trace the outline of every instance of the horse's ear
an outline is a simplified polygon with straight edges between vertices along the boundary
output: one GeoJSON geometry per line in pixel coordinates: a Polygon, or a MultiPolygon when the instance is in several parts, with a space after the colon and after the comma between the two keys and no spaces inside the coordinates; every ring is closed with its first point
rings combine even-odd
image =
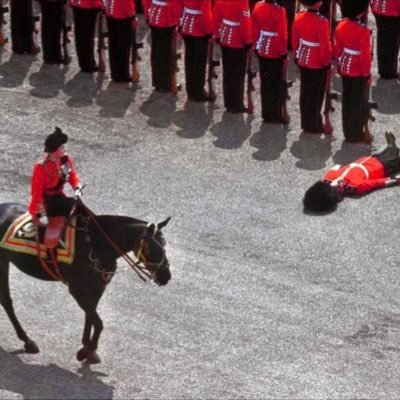
{"type": "Polygon", "coordinates": [[[158,229],[160,230],[167,225],[171,218],[172,217],[168,217],[168,218],[161,222],[157,224],[158,229]]]}
{"type": "Polygon", "coordinates": [[[156,229],[156,225],[153,223],[149,223],[145,230],[145,236],[153,237],[155,233],[156,229]]]}

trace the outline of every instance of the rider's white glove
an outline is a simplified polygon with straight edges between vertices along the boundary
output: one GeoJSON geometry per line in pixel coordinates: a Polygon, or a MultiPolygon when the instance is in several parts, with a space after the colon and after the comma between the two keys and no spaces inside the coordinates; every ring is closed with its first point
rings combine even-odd
{"type": "Polygon", "coordinates": [[[39,218],[39,222],[41,226],[42,225],[47,226],[49,222],[48,219],[47,215],[44,213],[42,213],[39,218]]]}
{"type": "Polygon", "coordinates": [[[80,198],[82,195],[82,185],[81,187],[80,185],[76,187],[75,190],[75,196],[76,198],[80,198]]]}

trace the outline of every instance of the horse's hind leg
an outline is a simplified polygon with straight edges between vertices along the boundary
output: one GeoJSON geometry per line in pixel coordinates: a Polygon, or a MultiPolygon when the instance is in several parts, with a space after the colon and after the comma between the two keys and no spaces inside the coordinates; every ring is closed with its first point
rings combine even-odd
{"type": "Polygon", "coordinates": [[[7,314],[14,328],[19,339],[25,343],[24,349],[28,353],[34,354],[39,352],[39,349],[34,341],[31,340],[23,329],[16,316],[14,310],[11,297],[10,298],[9,281],[9,261],[5,257],[0,254],[0,302],[7,314]]]}

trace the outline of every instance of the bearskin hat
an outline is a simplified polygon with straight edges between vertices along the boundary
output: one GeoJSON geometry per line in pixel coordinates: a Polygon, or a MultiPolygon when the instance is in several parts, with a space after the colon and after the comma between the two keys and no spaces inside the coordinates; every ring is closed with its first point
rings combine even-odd
{"type": "Polygon", "coordinates": [[[47,137],[45,141],[45,147],[44,152],[48,153],[53,152],[57,150],[57,148],[66,143],[67,143],[68,139],[68,138],[67,134],[63,133],[61,129],[58,127],[56,127],[54,132],[47,136],[47,137]]]}
{"type": "Polygon", "coordinates": [[[363,13],[368,9],[370,1],[368,0],[342,0],[341,4],[340,5],[341,10],[342,18],[354,18],[363,13]]]}
{"type": "Polygon", "coordinates": [[[318,2],[319,1],[321,0],[300,0],[301,3],[305,6],[311,6],[318,2]]]}
{"type": "Polygon", "coordinates": [[[304,209],[308,211],[317,212],[325,212],[329,211],[335,207],[337,203],[341,201],[341,196],[338,191],[336,187],[331,186],[329,182],[318,181],[307,190],[304,196],[303,201],[304,209]]]}

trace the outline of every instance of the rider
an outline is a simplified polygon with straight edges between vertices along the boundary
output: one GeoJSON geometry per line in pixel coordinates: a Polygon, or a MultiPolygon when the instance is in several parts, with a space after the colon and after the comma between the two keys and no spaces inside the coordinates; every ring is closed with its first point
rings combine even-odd
{"type": "Polygon", "coordinates": [[[82,187],[78,176],[75,170],[70,156],[67,155],[64,148],[64,144],[68,141],[68,137],[60,128],[56,127],[54,132],[46,137],[44,152],[48,153],[34,165],[31,181],[31,198],[28,210],[31,215],[36,225],[41,225],[46,226],[46,230],[44,243],[50,252],[50,256],[54,259],[53,249],[57,247],[61,233],[74,203],[74,199],[65,195],[63,191],[64,184],[68,182],[75,191],[75,196],[81,197],[82,187]]]}

